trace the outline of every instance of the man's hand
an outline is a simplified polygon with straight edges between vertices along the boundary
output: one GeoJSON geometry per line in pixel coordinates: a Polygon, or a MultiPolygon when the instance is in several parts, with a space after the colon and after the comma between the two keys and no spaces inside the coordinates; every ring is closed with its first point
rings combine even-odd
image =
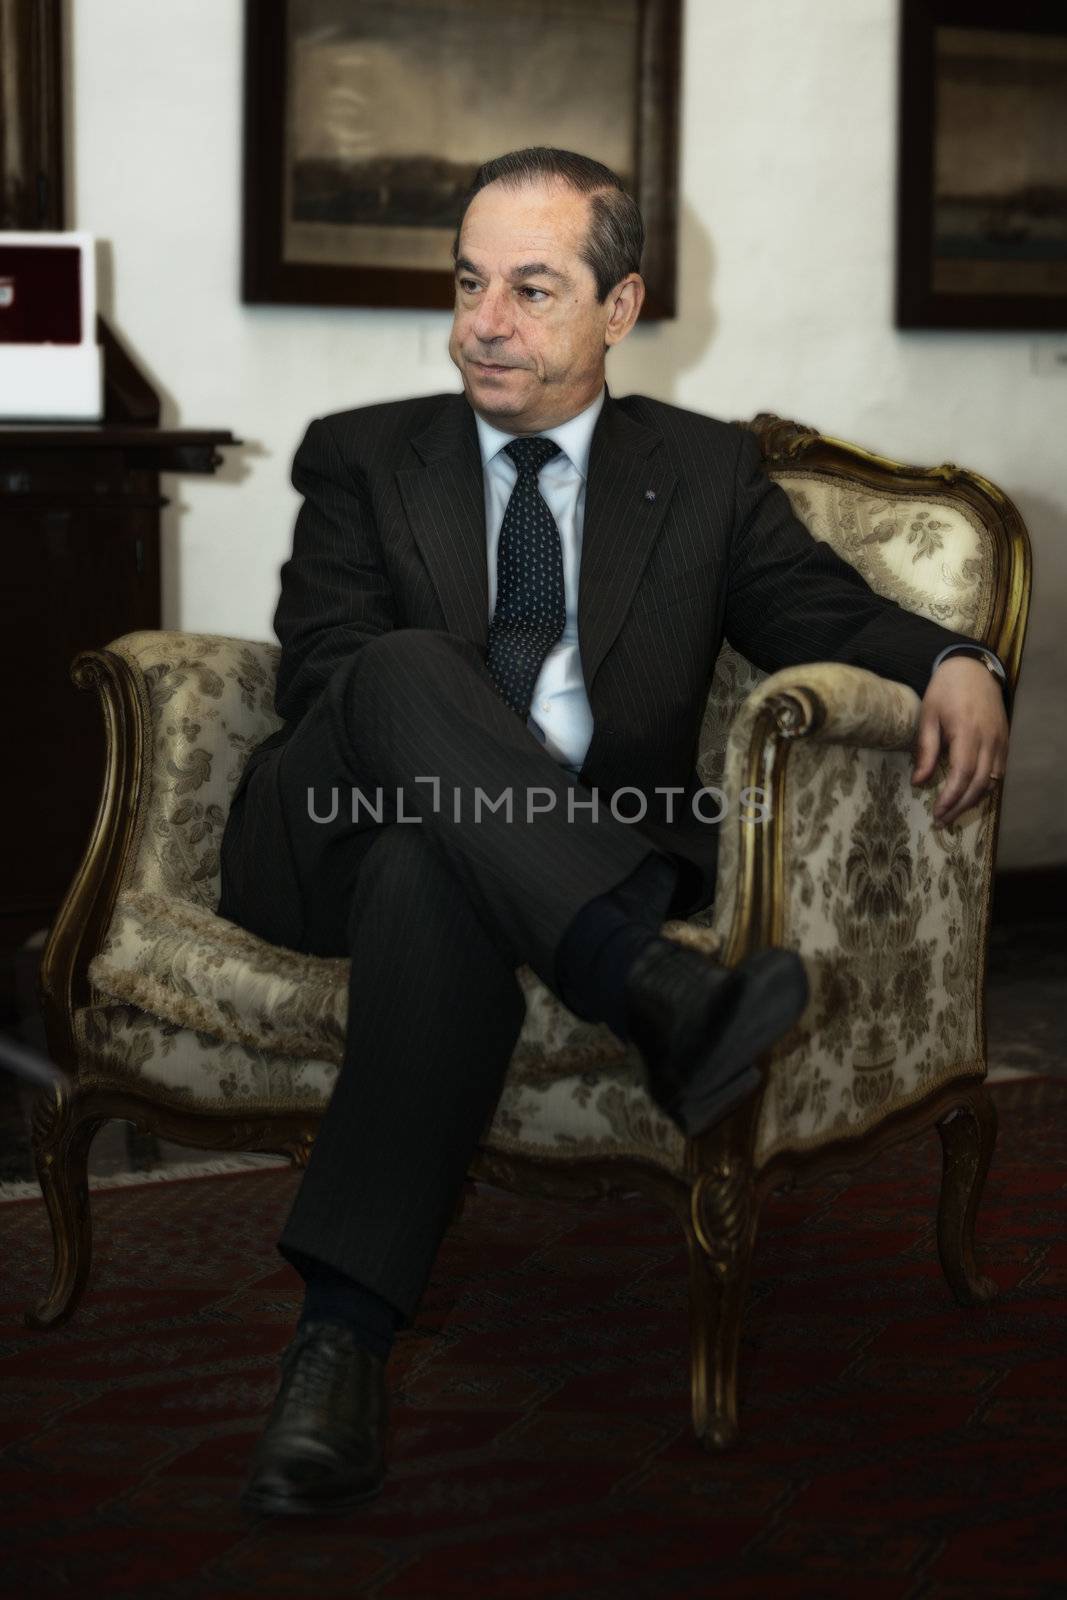
{"type": "Polygon", "coordinates": [[[930,779],[943,746],[947,749],[950,770],[934,804],[934,823],[939,826],[952,823],[959,815],[991,790],[990,778],[1002,777],[1007,757],[1009,729],[1000,683],[977,658],[964,655],[949,656],[934,672],[923,698],[916,741],[912,784],[923,785],[930,779]]]}

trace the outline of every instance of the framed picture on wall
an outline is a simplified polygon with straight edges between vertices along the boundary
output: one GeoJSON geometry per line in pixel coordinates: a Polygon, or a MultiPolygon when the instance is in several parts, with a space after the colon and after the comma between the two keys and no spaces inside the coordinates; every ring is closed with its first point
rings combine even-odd
{"type": "Polygon", "coordinates": [[[897,326],[908,328],[1067,329],[1067,9],[1061,0],[903,0],[899,108],[897,326]]]}
{"type": "Polygon", "coordinates": [[[681,0],[388,0],[246,0],[243,298],[246,302],[448,308],[453,304],[452,242],[464,195],[480,162],[511,149],[537,144],[570,148],[603,161],[617,171],[639,202],[647,224],[645,316],[670,317],[675,313],[677,148],[681,0]]]}

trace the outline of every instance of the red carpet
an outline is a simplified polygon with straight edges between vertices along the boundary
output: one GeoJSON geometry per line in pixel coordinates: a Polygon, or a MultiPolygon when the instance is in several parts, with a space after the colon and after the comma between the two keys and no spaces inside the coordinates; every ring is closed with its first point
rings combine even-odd
{"type": "Polygon", "coordinates": [[[26,1330],[20,1315],[44,1282],[47,1224],[39,1201],[0,1206],[4,1274],[0,1314],[0,1592],[4,1597],[151,1596],[153,1600],[361,1595],[398,1600],[656,1597],[905,1600],[1042,1600],[1067,1595],[1067,1315],[1067,1086],[1047,1080],[995,1089],[1002,1131],[980,1221],[983,1263],[1002,1291],[992,1309],[957,1309],[937,1267],[933,1227],[940,1149],[935,1135],[889,1152],[862,1173],[773,1199],[765,1210],[744,1345],[743,1444],[729,1457],[709,1458],[694,1444],[688,1419],[686,1260],[673,1219],[636,1200],[570,1208],[479,1189],[445,1243],[416,1328],[400,1340],[391,1365],[395,1406],[390,1479],[383,1496],[345,1520],[253,1523],[235,1502],[296,1314],[297,1280],[272,1249],[299,1175],[279,1170],[115,1190],[95,1195],[98,1266],[74,1323],[49,1335],[26,1330]]]}

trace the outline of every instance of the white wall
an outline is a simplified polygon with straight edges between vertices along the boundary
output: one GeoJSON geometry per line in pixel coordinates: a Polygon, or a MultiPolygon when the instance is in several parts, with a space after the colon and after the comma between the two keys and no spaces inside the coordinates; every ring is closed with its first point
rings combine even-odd
{"type": "MultiPolygon", "coordinates": [[[[731,419],[770,409],[902,459],[928,464],[949,459],[977,468],[1012,495],[1028,524],[1034,545],[1036,592],[1017,711],[1001,835],[1000,864],[1018,867],[1067,860],[1067,814],[1061,788],[1067,763],[1060,603],[1067,590],[1066,486],[1062,465],[1067,378],[1034,375],[1031,353],[1052,336],[900,333],[892,327],[896,0],[785,0],[687,0],[682,156],[681,319],[641,329],[610,360],[614,392],[640,391],[731,419]]],[[[175,503],[164,522],[164,626],[270,638],[278,567],[288,551],[297,498],[287,481],[291,456],[310,417],[361,403],[458,387],[446,353],[446,314],[242,306],[239,298],[242,0],[79,0],[71,6],[73,99],[70,222],[106,241],[101,305],[166,396],[165,423],[231,427],[248,445],[236,464],[214,480],[168,479],[175,503]]]]}

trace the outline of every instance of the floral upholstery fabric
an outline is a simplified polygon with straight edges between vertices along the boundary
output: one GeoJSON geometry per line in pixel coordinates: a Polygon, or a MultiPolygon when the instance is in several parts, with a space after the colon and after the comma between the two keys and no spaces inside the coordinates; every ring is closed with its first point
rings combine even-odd
{"type": "Polygon", "coordinates": [[[135,1004],[103,1000],[75,1011],[75,1028],[81,1060],[92,1064],[81,1076],[146,1090],[163,1103],[206,1111],[254,1113],[321,1110],[327,1103],[337,1077],[337,1061],[275,1054],[165,1019],[135,1004]]]}
{"type": "Polygon", "coordinates": [[[857,1135],[952,1078],[985,1072],[981,1025],[985,924],[991,883],[993,802],[985,798],[947,830],[931,827],[932,791],[912,792],[909,753],[798,745],[790,754],[785,814],[787,870],[783,942],[804,952],[813,997],[790,1050],[779,1053],[762,1109],[758,1143],[762,1161],[782,1148],[803,1149],[845,1135],[857,1135]]]}
{"type": "MultiPolygon", "coordinates": [[[[106,945],[91,965],[93,986],[128,1003],[83,1008],[78,1023],[94,1059],[153,1083],[173,1101],[229,1109],[321,1109],[331,1090],[343,1054],[349,1003],[349,960],[311,956],[276,947],[195,904],[137,892],[125,896],[116,911],[106,945]]],[[[517,970],[528,1008],[494,1127],[502,1136],[498,1148],[563,1147],[569,1140],[601,1146],[622,1139],[629,1153],[681,1161],[682,1141],[644,1093],[641,1061],[605,1027],[576,1018],[525,965],[517,970]]],[[[719,941],[709,929],[670,920],[664,932],[691,947],[713,953],[719,941]]]]}
{"type": "MultiPolygon", "coordinates": [[[[946,831],[932,828],[932,804],[944,765],[929,788],[912,789],[910,748],[920,700],[911,688],[853,667],[811,664],[770,675],[750,695],[730,731],[724,763],[725,791],[736,793],[758,714],[768,701],[788,690],[817,694],[826,716],[820,727],[788,748],[783,812],[785,885],[782,944],[802,953],[813,994],[803,1017],[775,1053],[757,1133],[757,1160],[762,1165],[782,1150],[803,1150],[842,1137],[855,1136],[952,1078],[984,1071],[980,1026],[986,914],[991,883],[993,800],[982,800],[946,831]]],[[[736,901],[743,821],[721,830],[717,892],[711,925],[725,948],[736,901]]]]}
{"type": "MultiPolygon", "coordinates": [[[[159,896],[134,892],[117,909],[107,945],[91,966],[94,987],[128,1002],[82,1008],[77,1024],[88,1058],[122,1078],[141,1079],[172,1103],[246,1112],[322,1109],[329,1097],[343,1053],[348,1009],[349,960],[311,956],[278,948],[194,904],[177,904],[159,896]]],[[[569,1148],[647,1157],[673,1170],[683,1170],[683,1140],[645,1094],[641,1061],[606,1028],[574,1017],[527,966],[517,969],[528,1011],[489,1138],[495,1150],[559,1153],[569,1148]]],[[[708,929],[671,920],[663,930],[689,947],[714,953],[718,939],[708,929]]]]}
{"type": "MultiPolygon", "coordinates": [[[[568,1014],[525,967],[519,977],[533,1003],[484,1144],[495,1152],[569,1159],[598,1154],[642,1159],[679,1176],[684,1172],[684,1139],[644,1091],[640,1063],[606,1030],[578,1024],[588,1036],[578,1038],[568,1014]],[[560,1049],[548,1052],[533,1042],[546,1028],[563,1030],[560,1049]],[[546,996],[560,1016],[539,1016],[539,995],[546,996]]],[[[320,1112],[328,1102],[338,1071],[336,1060],[278,1055],[158,1018],[136,1005],[110,1002],[77,1010],[76,1031],[82,1058],[93,1063],[92,1076],[99,1081],[151,1090],[154,1099],[173,1106],[245,1116],[289,1112],[320,1112]]]]}
{"type": "Polygon", "coordinates": [[[140,835],[124,890],[140,890],[198,903],[213,911],[220,896],[219,848],[231,797],[250,752],[281,724],[272,699],[280,650],[277,645],[205,635],[154,631],[127,634],[107,647],[130,665],[141,688],[150,744],[144,755],[149,777],[148,795],[140,821],[140,835]]]}
{"type": "MultiPolygon", "coordinates": [[[[825,713],[818,732],[789,746],[784,792],[784,943],[802,953],[812,985],[812,1003],[773,1058],[758,1134],[757,1159],[858,1133],[953,1075],[981,1071],[981,986],[993,839],[992,802],[983,802],[941,835],[931,828],[933,789],[911,791],[909,753],[919,702],[912,690],[854,668],[818,662],[767,677],[726,645],[717,662],[701,732],[697,762],[703,781],[739,795],[756,718],[769,699],[791,689],[816,696],[825,713]]],[[[208,1110],[322,1109],[328,1099],[342,1052],[348,1009],[348,963],[282,950],[218,917],[218,850],[229,801],[249,751],[274,729],[273,686],[279,652],[275,645],[196,634],[141,632],[108,646],[130,666],[146,713],[148,785],[141,801],[136,844],[104,944],[89,968],[95,1002],[77,1013],[86,1069],[125,1081],[136,1078],[162,1097],[208,1110]]],[[[681,1173],[684,1142],[643,1090],[641,1062],[607,1028],[577,1020],[525,966],[527,1016],[485,1144],[491,1150],[563,1159],[607,1153],[637,1156],[681,1173]]],[[[992,589],[990,536],[959,503],[871,494],[816,472],[778,474],[804,522],[860,568],[874,587],[963,632],[978,636],[988,623],[992,589]]],[[[692,923],[666,923],[664,932],[711,954],[726,948],[735,916],[743,821],[722,827],[716,904],[692,923]]]]}
{"type": "Polygon", "coordinates": [[[251,1050],[291,1056],[318,1056],[337,1065],[343,1056],[347,1010],[348,959],[314,956],[275,946],[194,902],[175,901],[161,895],[134,892],[119,899],[105,945],[90,966],[91,979],[105,994],[118,995],[159,1017],[245,1045],[251,1050]]]}
{"type": "Polygon", "coordinates": [[[970,508],[947,492],[942,496],[925,496],[920,500],[911,492],[870,494],[869,489],[816,470],[791,470],[772,474],[790,498],[794,510],[816,538],[826,540],[865,577],[870,586],[905,607],[973,638],[982,636],[992,617],[996,571],[992,535],[970,508]]]}

